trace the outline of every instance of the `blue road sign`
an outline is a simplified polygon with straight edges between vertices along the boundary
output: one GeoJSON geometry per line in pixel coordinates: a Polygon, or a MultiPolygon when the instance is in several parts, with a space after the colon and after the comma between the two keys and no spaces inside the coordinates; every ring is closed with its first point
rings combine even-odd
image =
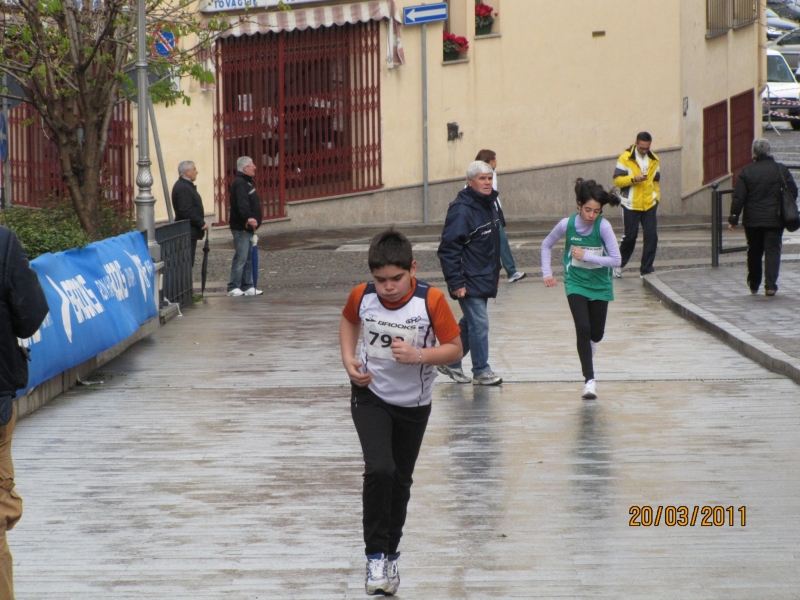
{"type": "Polygon", "coordinates": [[[404,25],[414,25],[427,23],[446,20],[448,16],[448,4],[445,2],[431,4],[407,7],[404,8],[404,25]]]}
{"type": "Polygon", "coordinates": [[[4,115],[0,112],[0,161],[6,161],[8,154],[8,133],[7,124],[4,115]]]}
{"type": "Polygon", "coordinates": [[[175,53],[176,43],[176,38],[173,32],[163,30],[159,25],[154,33],[151,48],[154,55],[164,57],[170,57],[175,53]]]}

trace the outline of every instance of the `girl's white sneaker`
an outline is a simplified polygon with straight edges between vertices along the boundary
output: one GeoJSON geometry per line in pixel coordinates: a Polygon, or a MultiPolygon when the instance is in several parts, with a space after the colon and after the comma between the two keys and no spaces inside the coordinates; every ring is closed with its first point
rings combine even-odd
{"type": "Polygon", "coordinates": [[[583,390],[582,398],[588,400],[595,399],[597,398],[596,387],[596,383],[593,378],[585,383],[584,392],[583,390]]]}

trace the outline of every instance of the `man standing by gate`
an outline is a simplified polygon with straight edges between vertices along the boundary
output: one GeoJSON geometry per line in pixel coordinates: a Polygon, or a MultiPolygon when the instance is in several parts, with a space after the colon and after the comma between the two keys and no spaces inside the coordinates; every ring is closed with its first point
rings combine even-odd
{"type": "Polygon", "coordinates": [[[197,244],[198,240],[202,239],[209,226],[205,223],[203,203],[194,183],[197,177],[198,171],[194,161],[185,160],[178,164],[179,178],[172,188],[172,203],[175,213],[175,221],[190,220],[191,237],[190,250],[192,267],[194,266],[197,244]]]}
{"type": "Polygon", "coordinates": [[[27,388],[29,351],[19,345],[17,338],[28,338],[36,333],[49,311],[46,299],[37,275],[30,267],[25,253],[15,234],[5,227],[0,226],[0,598],[13,600],[13,563],[5,533],[16,525],[22,514],[22,499],[14,490],[14,470],[11,453],[11,443],[17,415],[14,400],[17,390],[27,388]]]}
{"type": "Polygon", "coordinates": [[[620,244],[621,266],[613,270],[614,277],[622,278],[622,270],[628,262],[635,248],[640,222],[642,226],[644,240],[640,269],[640,276],[654,272],[653,265],[657,248],[657,224],[656,213],[660,198],[660,170],[659,159],[650,149],[653,137],[647,132],[640,132],[636,138],[636,143],[619,157],[614,173],[614,185],[620,188],[623,214],[624,234],[620,244]]]}
{"type": "Polygon", "coordinates": [[[256,235],[256,231],[262,222],[261,203],[254,184],[254,177],[256,170],[253,160],[249,157],[244,156],[237,159],[237,174],[230,188],[230,213],[229,220],[235,249],[235,253],[232,263],[230,281],[227,288],[229,296],[252,296],[261,295],[262,291],[256,289],[253,282],[252,261],[252,237],[256,235]]]}

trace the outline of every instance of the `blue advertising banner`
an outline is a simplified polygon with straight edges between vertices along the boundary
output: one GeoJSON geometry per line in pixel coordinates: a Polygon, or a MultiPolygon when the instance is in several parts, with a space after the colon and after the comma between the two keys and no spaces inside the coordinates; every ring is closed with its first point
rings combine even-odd
{"type": "Polygon", "coordinates": [[[133,232],[91,244],[82,249],[43,255],[31,261],[46,295],[50,311],[39,331],[30,338],[21,343],[30,349],[31,359],[29,366],[29,389],[64,371],[81,363],[114,346],[136,332],[140,325],[157,315],[154,278],[155,270],[143,237],[140,232],[133,232]]]}

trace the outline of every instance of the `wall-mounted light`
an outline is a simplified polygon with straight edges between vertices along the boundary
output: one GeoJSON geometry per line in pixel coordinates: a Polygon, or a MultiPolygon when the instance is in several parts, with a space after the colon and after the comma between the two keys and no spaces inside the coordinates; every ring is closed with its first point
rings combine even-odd
{"type": "Polygon", "coordinates": [[[448,142],[453,141],[459,140],[463,138],[463,132],[459,132],[459,127],[458,123],[452,122],[454,123],[447,123],[448,138],[448,142]]]}

